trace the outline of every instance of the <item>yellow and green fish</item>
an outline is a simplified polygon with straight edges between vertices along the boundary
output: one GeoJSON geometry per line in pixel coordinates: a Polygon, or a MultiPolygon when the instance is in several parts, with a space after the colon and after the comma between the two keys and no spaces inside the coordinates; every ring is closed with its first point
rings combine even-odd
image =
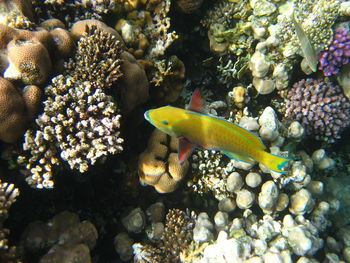
{"type": "Polygon", "coordinates": [[[179,144],[178,157],[181,164],[189,157],[194,149],[198,146],[210,150],[219,150],[231,158],[248,163],[260,162],[274,172],[285,173],[285,168],[291,159],[285,157],[274,155],[265,151],[266,148],[259,137],[238,125],[217,117],[203,114],[204,102],[198,89],[192,95],[190,104],[188,110],[170,106],[166,106],[146,111],[144,115],[147,120],[158,129],[172,136],[176,136],[179,140],[179,144]]]}

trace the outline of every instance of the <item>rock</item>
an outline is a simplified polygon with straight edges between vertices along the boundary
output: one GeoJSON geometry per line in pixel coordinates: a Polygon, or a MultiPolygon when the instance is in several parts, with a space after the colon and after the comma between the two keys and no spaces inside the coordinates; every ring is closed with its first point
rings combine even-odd
{"type": "Polygon", "coordinates": [[[231,212],[235,210],[236,206],[235,200],[229,197],[228,197],[219,201],[218,208],[220,211],[225,212],[231,212]]]}
{"type": "Polygon", "coordinates": [[[271,180],[264,183],[261,188],[261,192],[259,194],[258,198],[258,202],[260,207],[264,212],[265,213],[272,213],[277,202],[279,195],[279,191],[277,185],[271,180]]]}
{"type": "Polygon", "coordinates": [[[252,172],[248,173],[245,179],[246,184],[250,187],[253,188],[254,188],[260,185],[260,184],[262,180],[261,175],[258,173],[257,173],[252,172]]]}
{"type": "Polygon", "coordinates": [[[239,191],[242,187],[244,183],[242,178],[240,174],[237,172],[233,172],[228,176],[227,181],[226,187],[227,191],[231,192],[231,193],[239,191]]]}
{"type": "Polygon", "coordinates": [[[305,189],[302,189],[297,192],[291,196],[291,201],[290,212],[294,214],[301,215],[311,211],[314,206],[315,203],[309,191],[305,189]]]}
{"type": "Polygon", "coordinates": [[[137,208],[133,210],[126,216],[127,217],[122,218],[122,223],[127,230],[131,232],[138,233],[139,233],[144,229],[146,222],[145,214],[141,208],[137,208]]]}
{"type": "Polygon", "coordinates": [[[245,189],[241,189],[237,194],[236,201],[238,207],[242,209],[246,209],[251,207],[253,205],[255,198],[255,194],[245,189]]]}

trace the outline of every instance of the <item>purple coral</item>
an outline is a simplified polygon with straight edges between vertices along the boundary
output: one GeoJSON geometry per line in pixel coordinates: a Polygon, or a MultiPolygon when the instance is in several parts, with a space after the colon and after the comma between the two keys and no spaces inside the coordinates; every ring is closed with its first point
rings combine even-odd
{"type": "Polygon", "coordinates": [[[288,92],[287,96],[285,118],[288,120],[296,120],[300,122],[305,129],[307,135],[313,135],[318,139],[323,139],[327,138],[330,142],[340,137],[340,133],[348,126],[350,125],[350,103],[343,93],[340,87],[331,83],[326,83],[322,81],[308,78],[300,81],[294,84],[292,89],[288,92]]]}
{"type": "Polygon", "coordinates": [[[324,51],[319,53],[319,63],[320,61],[319,70],[323,70],[324,76],[329,76],[338,74],[341,67],[346,64],[350,63],[350,35],[348,35],[348,31],[341,29],[335,30],[334,39],[328,48],[324,51]]]}

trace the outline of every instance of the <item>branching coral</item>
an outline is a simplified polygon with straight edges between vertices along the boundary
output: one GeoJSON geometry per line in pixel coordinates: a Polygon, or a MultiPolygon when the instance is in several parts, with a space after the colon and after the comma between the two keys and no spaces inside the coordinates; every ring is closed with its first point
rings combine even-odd
{"type": "Polygon", "coordinates": [[[341,133],[346,127],[350,125],[350,103],[343,93],[339,86],[321,81],[312,79],[305,79],[294,84],[292,89],[288,92],[286,106],[285,118],[299,121],[304,126],[307,135],[311,135],[321,139],[326,139],[330,141],[334,141],[334,139],[339,138],[341,133]]]}
{"type": "Polygon", "coordinates": [[[193,239],[193,229],[195,225],[195,215],[192,213],[187,213],[178,209],[170,209],[166,217],[166,223],[164,232],[160,241],[156,246],[138,244],[134,244],[135,263],[136,262],[140,263],[145,262],[180,262],[180,257],[187,253],[187,251],[193,239]]]}
{"type": "Polygon", "coordinates": [[[20,262],[17,258],[15,253],[16,249],[15,247],[9,247],[7,237],[8,233],[9,235],[9,230],[3,227],[4,222],[8,217],[8,211],[11,205],[15,202],[19,192],[17,188],[15,188],[13,184],[9,184],[0,180],[0,262],[7,262],[11,263],[20,262]]]}
{"type": "Polygon", "coordinates": [[[350,62],[350,37],[347,31],[338,28],[335,32],[334,39],[331,44],[327,49],[319,54],[319,63],[320,61],[319,69],[322,70],[325,76],[329,76],[338,74],[342,66],[350,62]]]}
{"type": "Polygon", "coordinates": [[[120,62],[119,57],[121,50],[119,43],[114,36],[108,33],[93,28],[88,30],[78,43],[78,49],[75,58],[70,61],[64,74],[54,78],[51,85],[46,88],[47,99],[44,103],[44,112],[36,121],[38,126],[36,130],[31,129],[26,132],[23,148],[29,155],[25,154],[19,157],[19,162],[25,165],[30,174],[27,179],[30,185],[40,188],[45,187],[53,187],[52,174],[53,165],[60,164],[62,160],[67,161],[71,168],[84,172],[99,159],[104,156],[122,151],[121,143],[124,141],[119,136],[120,117],[117,113],[117,107],[112,97],[104,92],[122,75],[119,70],[120,62]]]}

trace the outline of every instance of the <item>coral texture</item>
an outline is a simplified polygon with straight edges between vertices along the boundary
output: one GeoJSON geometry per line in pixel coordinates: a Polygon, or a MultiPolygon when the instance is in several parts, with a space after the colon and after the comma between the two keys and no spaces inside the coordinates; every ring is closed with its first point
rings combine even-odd
{"type": "Polygon", "coordinates": [[[71,24],[79,20],[92,18],[101,19],[105,15],[111,13],[115,6],[115,1],[105,0],[97,0],[93,1],[87,0],[68,0],[64,1],[58,0],[49,1],[33,0],[32,3],[34,12],[40,20],[50,18],[57,18],[63,21],[67,24],[71,24]]]}
{"type": "Polygon", "coordinates": [[[180,262],[180,256],[186,253],[190,244],[193,239],[193,229],[195,225],[195,215],[192,213],[190,214],[178,209],[170,209],[166,217],[166,222],[165,227],[160,243],[155,247],[150,245],[134,244],[135,262],[180,262]]]}
{"type": "Polygon", "coordinates": [[[8,217],[8,211],[11,205],[15,202],[17,197],[19,193],[18,189],[12,184],[9,184],[0,180],[0,262],[6,262],[11,263],[20,262],[16,256],[16,247],[9,247],[7,237],[10,231],[3,226],[4,222],[8,217]]]}
{"type": "Polygon", "coordinates": [[[315,136],[318,139],[327,138],[331,141],[340,137],[340,133],[348,126],[350,125],[350,103],[343,93],[340,87],[331,83],[326,83],[321,80],[308,79],[302,80],[294,84],[292,89],[288,92],[287,96],[285,118],[298,121],[304,126],[307,135],[315,136]]]}
{"type": "Polygon", "coordinates": [[[139,156],[138,166],[140,179],[142,183],[154,186],[157,191],[161,193],[168,193],[174,191],[185,176],[188,170],[189,164],[187,160],[183,165],[179,165],[178,156],[178,139],[171,137],[155,128],[149,140],[147,149],[139,156]]]}
{"type": "Polygon", "coordinates": [[[43,114],[39,116],[36,122],[38,126],[36,130],[31,129],[26,132],[23,148],[30,156],[24,155],[19,157],[19,162],[25,165],[30,174],[27,179],[30,185],[40,188],[45,187],[53,187],[52,174],[52,166],[60,164],[62,160],[67,161],[71,168],[84,172],[99,159],[104,156],[121,152],[123,139],[119,138],[120,116],[117,112],[117,107],[112,97],[104,92],[121,76],[119,55],[121,51],[119,43],[113,35],[99,30],[95,27],[85,33],[78,43],[78,47],[75,58],[66,64],[66,69],[65,73],[54,78],[51,85],[46,88],[46,100],[43,114]]]}
{"type": "Polygon", "coordinates": [[[346,30],[341,29],[337,29],[334,33],[334,39],[328,48],[324,51],[319,54],[319,63],[320,61],[319,69],[322,70],[325,76],[329,76],[338,74],[341,67],[346,64],[350,63],[350,36],[346,30]]]}

